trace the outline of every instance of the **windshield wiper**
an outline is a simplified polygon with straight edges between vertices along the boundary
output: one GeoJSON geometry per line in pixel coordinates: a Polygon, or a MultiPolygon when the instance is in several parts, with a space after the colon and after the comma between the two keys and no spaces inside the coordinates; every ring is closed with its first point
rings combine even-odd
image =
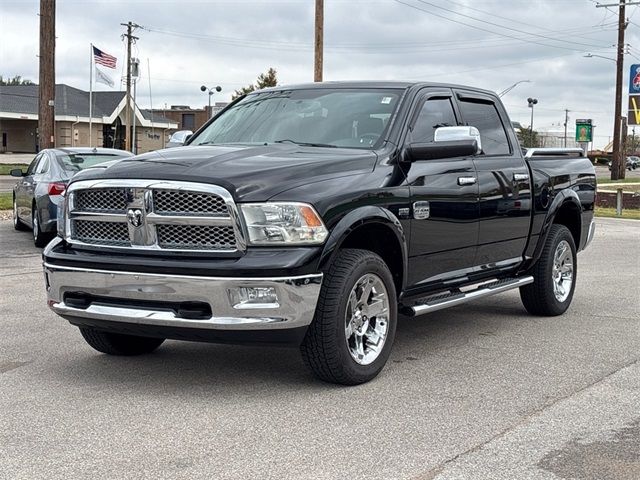
{"type": "Polygon", "coordinates": [[[333,148],[337,148],[337,146],[332,144],[317,143],[305,142],[300,142],[289,139],[283,139],[279,140],[276,140],[272,143],[290,143],[302,146],[321,147],[333,148]]]}
{"type": "Polygon", "coordinates": [[[259,142],[226,142],[208,141],[204,142],[193,144],[193,146],[208,145],[229,146],[229,145],[233,146],[240,145],[248,145],[252,146],[256,145],[260,145],[263,143],[259,142]]]}

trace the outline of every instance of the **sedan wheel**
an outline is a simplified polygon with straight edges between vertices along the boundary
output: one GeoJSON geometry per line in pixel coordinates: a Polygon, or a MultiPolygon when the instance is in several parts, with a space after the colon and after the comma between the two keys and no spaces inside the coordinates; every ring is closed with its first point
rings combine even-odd
{"type": "Polygon", "coordinates": [[[19,218],[18,213],[17,203],[15,197],[13,199],[13,223],[15,230],[23,231],[28,229],[27,228],[22,222],[19,218]]]}
{"type": "Polygon", "coordinates": [[[52,237],[51,234],[42,231],[39,220],[36,207],[32,211],[32,228],[34,243],[36,247],[41,248],[47,245],[47,244],[52,237]]]}

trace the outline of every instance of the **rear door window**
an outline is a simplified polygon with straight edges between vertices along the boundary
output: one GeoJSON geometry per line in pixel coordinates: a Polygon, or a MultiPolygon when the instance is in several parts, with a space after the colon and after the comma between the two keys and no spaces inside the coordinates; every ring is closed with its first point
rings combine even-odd
{"type": "Polygon", "coordinates": [[[38,163],[35,169],[35,174],[42,174],[47,172],[49,168],[49,159],[48,155],[44,154],[38,163]]]}
{"type": "Polygon", "coordinates": [[[476,127],[480,133],[483,154],[488,155],[510,155],[511,151],[505,128],[494,103],[490,101],[470,99],[463,98],[459,102],[459,106],[465,125],[476,127]]]}
{"type": "Polygon", "coordinates": [[[42,158],[44,154],[43,153],[39,153],[30,164],[27,170],[26,175],[32,175],[34,174],[39,162],[42,158]]]}

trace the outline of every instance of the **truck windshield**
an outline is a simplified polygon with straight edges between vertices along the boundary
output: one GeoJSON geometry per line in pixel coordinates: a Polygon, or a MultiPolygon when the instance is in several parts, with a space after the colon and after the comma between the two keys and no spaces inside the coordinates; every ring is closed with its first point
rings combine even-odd
{"type": "Polygon", "coordinates": [[[383,136],[390,119],[396,108],[403,90],[399,89],[321,89],[271,91],[249,95],[220,115],[192,141],[190,145],[219,144],[255,144],[290,143],[323,147],[341,147],[367,149],[373,148],[383,136]]]}

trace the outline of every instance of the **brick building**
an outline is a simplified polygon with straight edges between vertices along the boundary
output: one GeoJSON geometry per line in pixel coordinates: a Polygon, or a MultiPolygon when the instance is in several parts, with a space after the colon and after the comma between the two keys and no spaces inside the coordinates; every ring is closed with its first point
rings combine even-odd
{"type": "MultiPolygon", "coordinates": [[[[124,148],[125,118],[126,96],[124,92],[115,92],[109,91],[93,92],[92,126],[91,145],[89,145],[89,92],[59,83],[56,87],[55,108],[55,145],[59,147],[82,146],[93,146],[113,148],[124,148]]],[[[31,153],[38,151],[37,139],[38,115],[38,85],[21,85],[19,86],[0,86],[0,152],[31,153]]],[[[141,153],[163,148],[171,133],[178,128],[178,124],[156,112],[140,109],[136,104],[133,117],[136,123],[136,140],[137,152],[141,153]]]]}
{"type": "MultiPolygon", "coordinates": [[[[178,124],[177,130],[190,130],[196,132],[210,117],[208,110],[208,105],[200,109],[195,109],[188,106],[178,105],[173,105],[168,109],[154,109],[151,113],[162,116],[178,124]]],[[[211,107],[211,116],[214,116],[227,106],[229,102],[216,102],[211,107]]]]}

